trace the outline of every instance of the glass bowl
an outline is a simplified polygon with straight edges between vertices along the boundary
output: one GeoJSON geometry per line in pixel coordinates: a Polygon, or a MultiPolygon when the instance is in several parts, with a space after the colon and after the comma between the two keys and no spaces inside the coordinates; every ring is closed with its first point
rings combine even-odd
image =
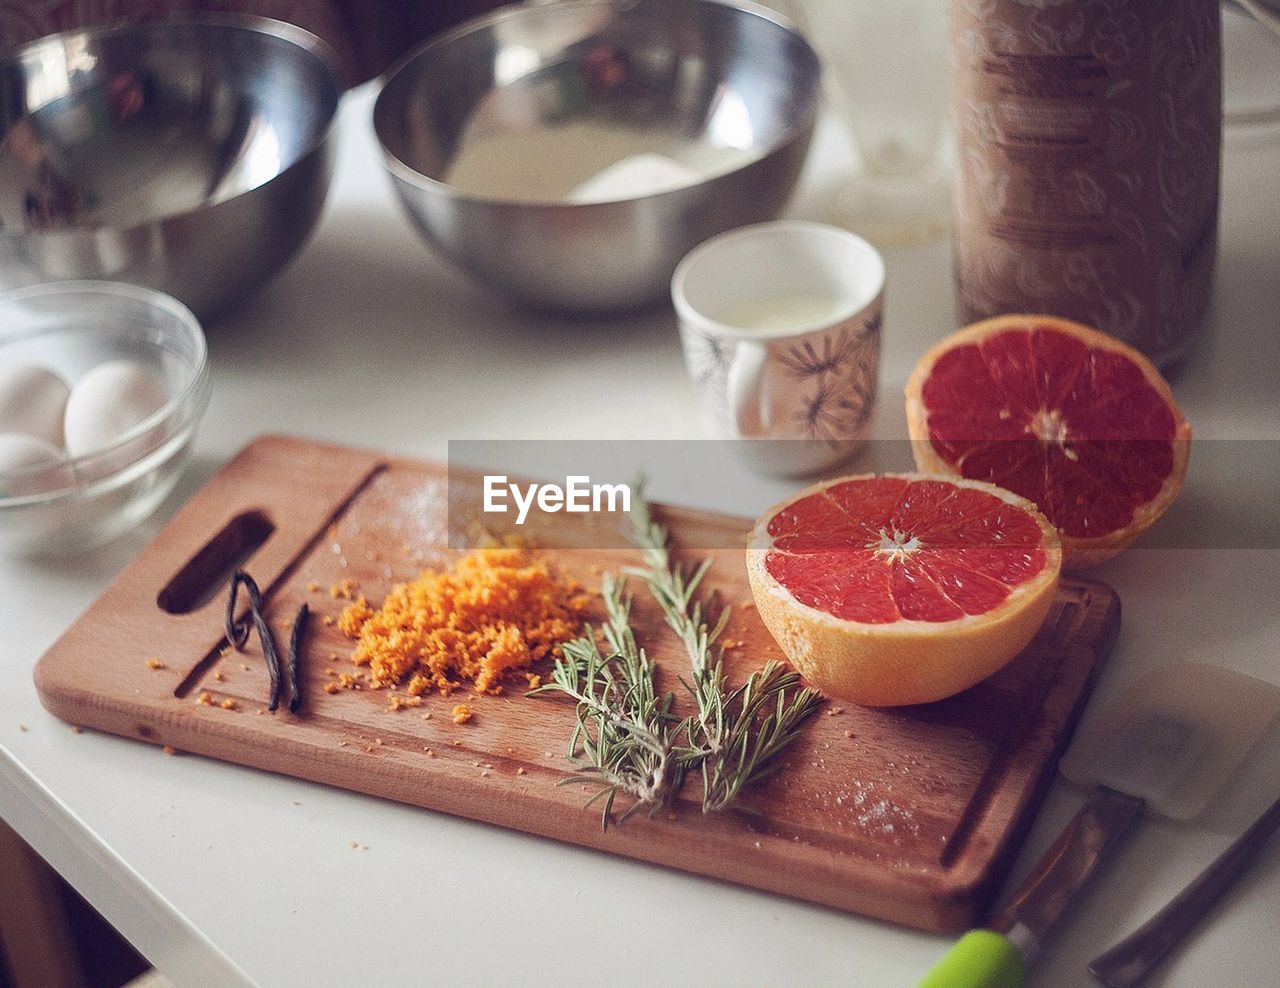
{"type": "Polygon", "coordinates": [[[158,291],[120,283],[77,281],[45,284],[0,294],[0,367],[27,365],[47,367],[71,384],[100,363],[120,359],[132,360],[154,371],[164,381],[170,398],[163,407],[104,448],[65,459],[53,466],[5,474],[3,491],[31,491],[15,495],[0,494],[0,553],[16,555],[68,552],[98,545],[126,532],[151,514],[172,489],[188,459],[199,422],[206,410],[210,393],[205,336],[198,321],[182,303],[158,291]]]}

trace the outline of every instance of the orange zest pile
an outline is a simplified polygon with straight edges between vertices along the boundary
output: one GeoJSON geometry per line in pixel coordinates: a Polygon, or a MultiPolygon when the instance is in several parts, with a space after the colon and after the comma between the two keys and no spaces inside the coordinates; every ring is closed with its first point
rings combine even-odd
{"type": "Polygon", "coordinates": [[[338,628],[356,643],[352,656],[355,665],[368,667],[370,680],[377,687],[403,687],[413,697],[434,688],[446,694],[466,682],[473,682],[476,692],[499,693],[503,678],[557,652],[560,644],[578,635],[589,596],[578,583],[564,578],[522,548],[500,547],[473,549],[444,571],[425,571],[417,580],[395,585],[377,610],[362,596],[342,610],[338,628]]]}

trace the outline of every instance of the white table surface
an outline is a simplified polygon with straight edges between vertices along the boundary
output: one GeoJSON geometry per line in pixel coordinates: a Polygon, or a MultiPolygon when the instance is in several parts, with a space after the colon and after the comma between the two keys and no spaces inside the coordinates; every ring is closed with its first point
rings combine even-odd
{"type": "MultiPolygon", "coordinates": [[[[313,241],[288,272],[209,332],[214,393],[190,474],[156,519],[113,547],[64,562],[0,562],[0,813],[148,957],[178,984],[361,985],[413,983],[679,983],[890,986],[912,984],[946,948],[950,940],[404,806],[193,757],[167,758],[150,746],[71,729],[42,711],[30,678],[36,659],[195,487],[246,442],[263,431],[283,431],[443,459],[449,438],[664,438],[700,435],[669,312],[615,322],[530,319],[493,302],[431,256],[401,216],[376,159],[368,87],[348,97],[342,112],[337,176],[327,212],[313,241]]],[[[1214,509],[1261,512],[1267,491],[1254,477],[1246,497],[1231,499],[1240,480],[1197,469],[1194,455],[1187,490],[1165,523],[1165,534],[1199,536],[1200,548],[1133,550],[1097,572],[1120,590],[1125,610],[1122,636],[1095,697],[1104,701],[1137,672],[1162,663],[1208,658],[1280,683],[1279,550],[1215,547],[1202,529],[1214,509]]],[[[1280,138],[1229,140],[1225,160],[1220,273],[1205,337],[1175,387],[1200,439],[1250,439],[1271,459],[1280,430],[1280,194],[1280,138]]],[[[1273,747],[1232,784],[1209,817],[1190,826],[1150,820],[1105,870],[1036,974],[1036,985],[1086,985],[1085,961],[1146,918],[1227,844],[1280,790],[1280,762],[1273,747]]],[[[1278,840],[1157,983],[1180,986],[1275,984],[1279,967],[1280,844],[1278,840]]],[[[898,395],[914,357],[953,324],[947,246],[891,251],[879,435],[899,438],[905,431],[898,395]]],[[[792,213],[816,217],[825,187],[848,166],[839,131],[825,125],[792,213]]],[[[1058,782],[1032,832],[1014,877],[1024,874],[1081,802],[1081,794],[1058,782]]],[[[720,479],[759,511],[795,485],[729,472],[720,479]]],[[[694,485],[664,496],[716,508],[715,485],[694,485]]]]}

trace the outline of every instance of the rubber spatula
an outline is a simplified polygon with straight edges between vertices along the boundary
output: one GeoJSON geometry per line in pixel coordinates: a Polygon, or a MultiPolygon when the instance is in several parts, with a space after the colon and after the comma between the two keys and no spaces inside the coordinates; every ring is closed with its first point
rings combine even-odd
{"type": "Polygon", "coordinates": [[[1006,906],[985,929],[968,932],[921,982],[919,988],[1018,988],[1040,949],[1095,870],[1144,809],[1172,818],[1191,819],[1200,813],[1280,713],[1280,688],[1249,676],[1212,665],[1189,663],[1158,669],[1134,682],[1072,745],[1058,767],[1068,779],[1091,790],[1085,804],[1006,906]]]}

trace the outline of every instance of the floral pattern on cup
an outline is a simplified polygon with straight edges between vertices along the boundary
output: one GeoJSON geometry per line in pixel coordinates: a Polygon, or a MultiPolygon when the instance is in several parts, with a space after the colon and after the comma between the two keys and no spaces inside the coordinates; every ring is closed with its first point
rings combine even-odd
{"type": "Polygon", "coordinates": [[[777,360],[800,387],[801,408],[794,416],[809,438],[831,441],[864,436],[871,419],[877,394],[877,374],[881,315],[878,309],[873,315],[857,326],[842,325],[837,331],[811,335],[780,350],[777,360]]]}
{"type": "MultiPolygon", "coordinates": [[[[732,438],[754,438],[819,440],[835,447],[866,438],[876,403],[881,317],[878,303],[874,312],[862,313],[836,327],[765,344],[768,354],[760,385],[773,407],[759,417],[764,427],[747,430],[721,429],[732,438]]],[[[685,335],[686,355],[693,389],[713,420],[726,420],[734,406],[730,399],[730,374],[740,343],[689,330],[685,335]]]]}

